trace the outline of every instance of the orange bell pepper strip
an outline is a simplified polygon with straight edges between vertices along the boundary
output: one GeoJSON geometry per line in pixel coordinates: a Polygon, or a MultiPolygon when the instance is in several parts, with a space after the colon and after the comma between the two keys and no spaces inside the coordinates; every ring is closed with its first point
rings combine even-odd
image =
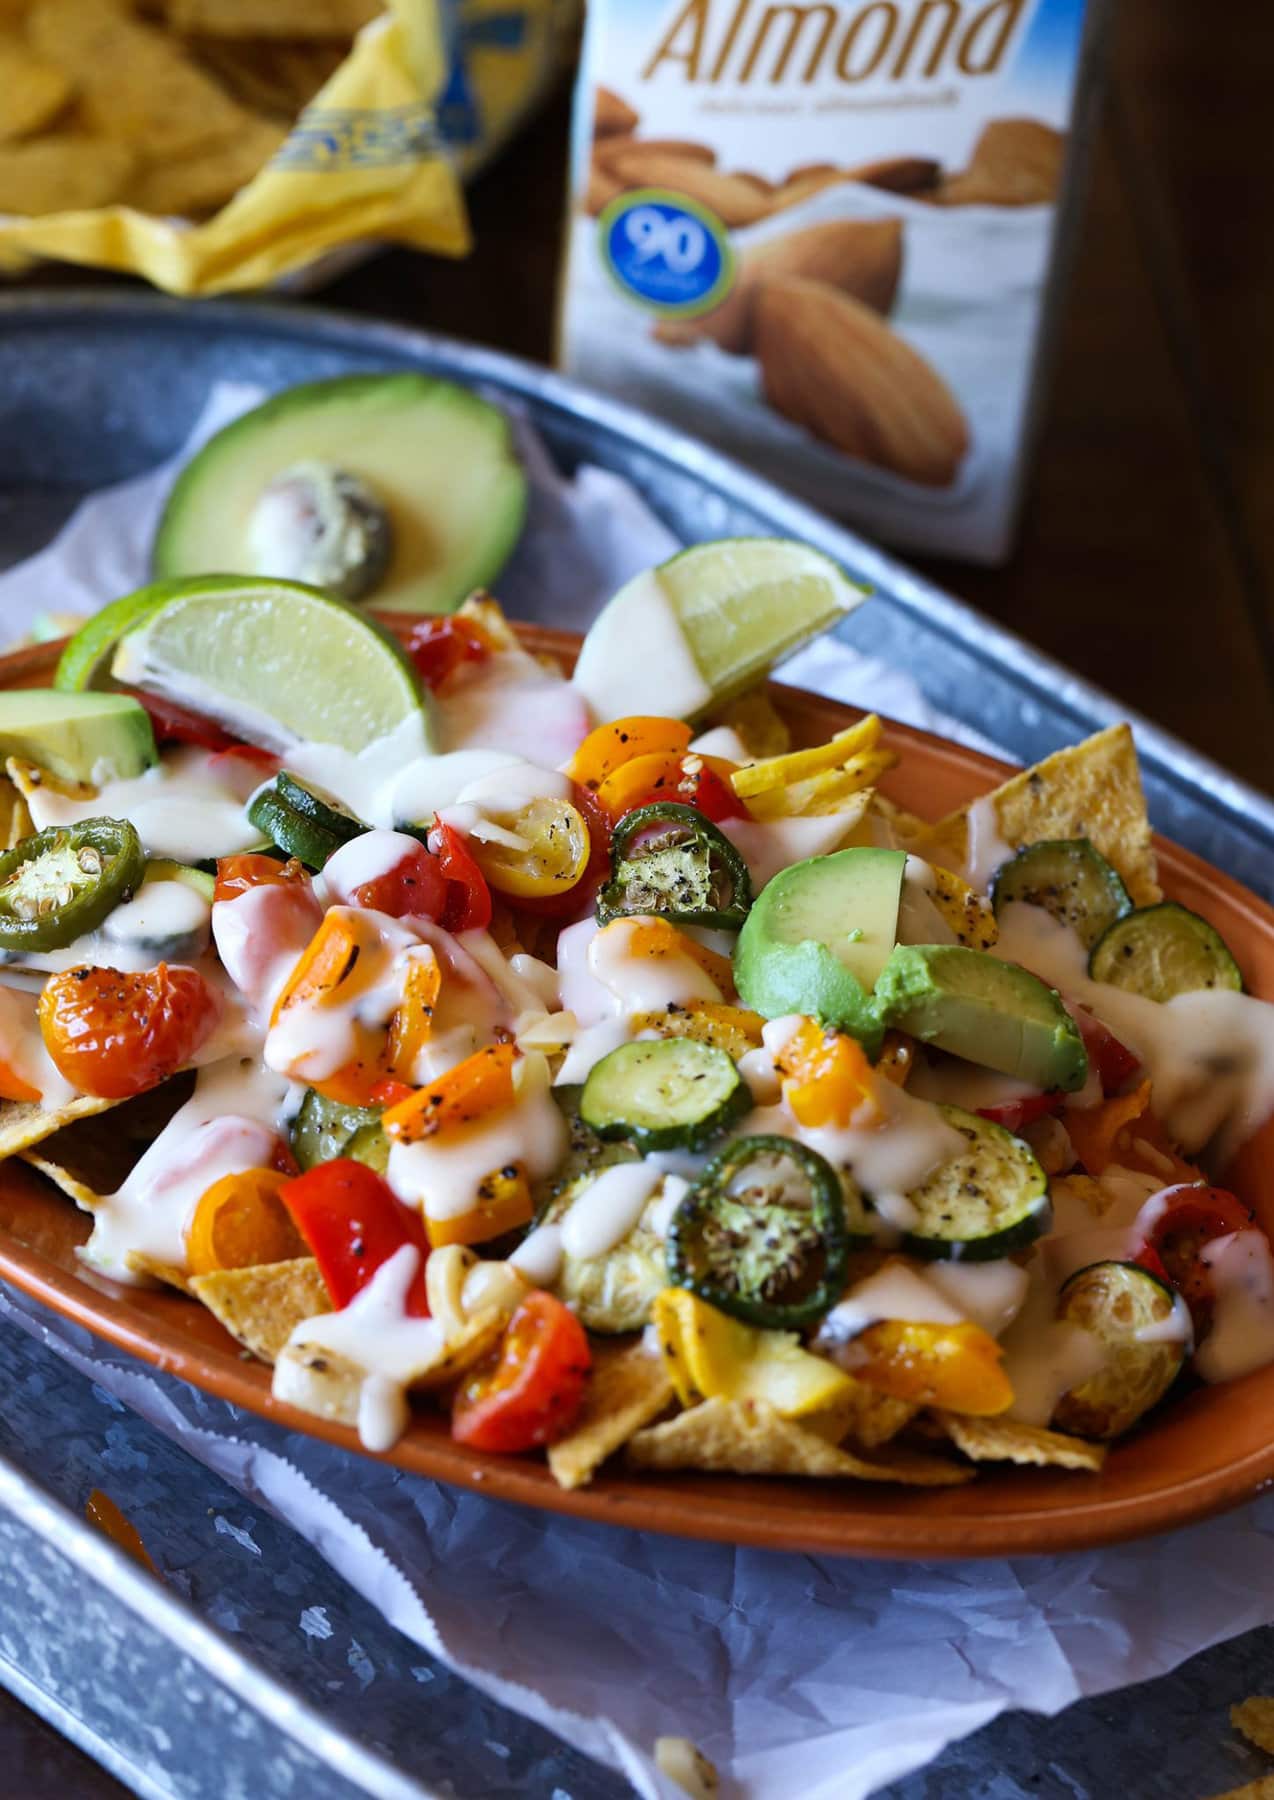
{"type": "Polygon", "coordinates": [[[880,1110],[874,1099],[874,1079],[864,1051],[856,1041],[840,1033],[822,1030],[813,1020],[804,1021],[775,1058],[776,1067],[784,1079],[784,1093],[788,1106],[799,1123],[814,1128],[829,1126],[844,1130],[856,1116],[866,1128],[879,1121],[880,1110]]]}
{"type": "Polygon", "coordinates": [[[1013,1404],[1013,1389],[1001,1365],[1002,1350],[994,1338],[974,1324],[945,1325],[888,1320],[870,1326],[853,1342],[868,1354],[866,1362],[854,1362],[851,1372],[858,1379],[899,1400],[915,1402],[975,1416],[994,1416],[1013,1404]]]}
{"type": "Polygon", "coordinates": [[[1064,1123],[1078,1157],[1088,1175],[1099,1176],[1112,1162],[1120,1160],[1121,1137],[1148,1109],[1152,1084],[1146,1080],[1130,1094],[1109,1099],[1089,1108],[1073,1107],[1067,1110],[1064,1123]]]}
{"type": "Polygon", "coordinates": [[[632,955],[650,957],[685,956],[702,968],[727,1000],[735,996],[732,965],[730,959],[702,945],[664,919],[639,917],[635,919],[616,919],[602,929],[602,933],[619,929],[631,932],[629,948],[632,955]]]}
{"type": "Polygon", "coordinates": [[[678,720],[653,716],[630,716],[598,726],[583,741],[564,771],[580,785],[596,792],[616,768],[634,759],[657,753],[671,753],[678,756],[688,748],[692,734],[690,727],[678,720]]]}
{"type": "Polygon", "coordinates": [[[186,1232],[187,1263],[190,1274],[198,1275],[283,1261],[307,1254],[305,1244],[279,1196],[289,1176],[280,1170],[255,1168],[225,1176],[212,1184],[199,1200],[186,1232]]]}
{"type": "MultiPolygon", "coordinates": [[[[295,966],[277,1000],[271,1016],[271,1027],[293,1008],[346,1005],[354,996],[355,973],[364,950],[373,950],[379,941],[374,929],[343,908],[329,911],[295,966]]],[[[389,1072],[386,1035],[351,1018],[350,1028],[357,1054],[328,1077],[310,1079],[309,1084],[327,1098],[344,1105],[365,1106],[372,1102],[372,1091],[389,1072]]]]}
{"type": "Polygon", "coordinates": [[[0,1062],[0,1100],[27,1102],[39,1102],[42,1097],[40,1091],[29,1084],[7,1063],[0,1062]]]}
{"type": "Polygon", "coordinates": [[[382,1121],[386,1133],[396,1142],[411,1143],[458,1129],[487,1114],[511,1105],[514,1099],[513,1070],[515,1051],[511,1044],[496,1044],[475,1052],[438,1079],[385,1111],[382,1121]]]}
{"type": "Polygon", "coordinates": [[[528,1178],[519,1164],[508,1169],[502,1169],[486,1176],[480,1185],[477,1205],[466,1213],[443,1219],[434,1219],[425,1214],[425,1227],[432,1249],[457,1244],[466,1246],[488,1241],[529,1222],[534,1211],[528,1178]]]}
{"type": "Polygon", "coordinates": [[[434,952],[429,947],[419,956],[413,954],[407,965],[402,998],[391,1020],[387,1053],[388,1065],[397,1079],[410,1081],[417,1057],[431,1036],[433,1015],[442,984],[442,969],[434,952]]]}

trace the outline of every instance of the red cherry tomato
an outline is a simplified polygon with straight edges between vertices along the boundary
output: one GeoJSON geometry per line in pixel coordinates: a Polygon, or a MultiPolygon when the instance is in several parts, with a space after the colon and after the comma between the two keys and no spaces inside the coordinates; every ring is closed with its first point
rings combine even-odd
{"type": "Polygon", "coordinates": [[[442,920],[449,898],[449,887],[439,858],[421,845],[403,855],[402,859],[386,872],[349,890],[348,899],[350,904],[375,910],[396,918],[411,916],[442,920]]]}
{"type": "Polygon", "coordinates": [[[317,1262],[335,1308],[342,1309],[398,1250],[408,1243],[419,1251],[419,1267],[407,1291],[406,1310],[411,1317],[429,1316],[424,1274],[430,1247],[419,1215],[401,1203],[384,1180],[364,1163],[341,1157],[314,1167],[281,1189],[280,1196],[317,1262]]]}
{"type": "Polygon", "coordinates": [[[369,1098],[371,1104],[388,1109],[411,1097],[415,1091],[409,1084],[391,1076],[386,1076],[379,1081],[370,1089],[369,1098]]]}
{"type": "Polygon", "coordinates": [[[214,901],[230,900],[253,888],[267,885],[296,886],[308,890],[311,886],[311,878],[301,863],[294,858],[285,862],[261,853],[243,853],[218,859],[214,893],[214,901]]]}
{"type": "Polygon", "coordinates": [[[450,615],[422,620],[412,631],[407,641],[407,650],[424,685],[434,691],[462,664],[483,662],[493,653],[490,640],[480,626],[469,620],[450,615]]]}
{"type": "Polygon", "coordinates": [[[214,992],[194,968],[162,964],[142,973],[125,973],[106,967],[80,967],[49,977],[39,1001],[39,1021],[46,1046],[57,1068],[81,1093],[121,1100],[151,1089],[186,1065],[214,1025],[219,1009],[214,992]]]}
{"type": "Polygon", "coordinates": [[[1091,1064],[1096,1070],[1104,1095],[1117,1094],[1124,1088],[1131,1077],[1141,1066],[1138,1057],[1122,1043],[1108,1027],[1078,1003],[1069,1003],[1068,1008],[1081,1034],[1091,1064]]]}
{"type": "Polygon", "coordinates": [[[430,847],[436,854],[446,886],[446,898],[438,921],[446,931],[456,933],[485,928],[491,923],[492,907],[490,891],[478,865],[468,850],[460,833],[449,825],[439,822],[430,834],[430,847]]]}
{"type": "Polygon", "coordinates": [[[1253,1228],[1251,1211],[1229,1191],[1200,1184],[1176,1184],[1151,1197],[1137,1222],[1145,1232],[1134,1259],[1148,1267],[1147,1255],[1156,1258],[1168,1282],[1180,1292],[1191,1312],[1197,1338],[1204,1336],[1210,1325],[1215,1296],[1211,1273],[1199,1254],[1207,1244],[1217,1238],[1253,1228]]]}
{"type": "Polygon", "coordinates": [[[976,1109],[978,1115],[1001,1126],[1012,1133],[1018,1133],[1027,1125],[1043,1117],[1056,1114],[1065,1102],[1066,1096],[1058,1091],[1027,1096],[976,1109]]]}
{"type": "Polygon", "coordinates": [[[126,688],[127,692],[141,704],[150,716],[156,739],[160,742],[177,742],[217,751],[223,751],[238,747],[238,741],[218,723],[195,710],[168,699],[140,689],[126,688]]]}
{"type": "Polygon", "coordinates": [[[579,1410],[592,1360],[586,1334],[579,1321],[559,1299],[538,1289],[521,1302],[495,1351],[475,1367],[457,1393],[452,1415],[452,1436],[459,1442],[477,1450],[512,1454],[553,1442],[569,1428],[579,1410]]]}

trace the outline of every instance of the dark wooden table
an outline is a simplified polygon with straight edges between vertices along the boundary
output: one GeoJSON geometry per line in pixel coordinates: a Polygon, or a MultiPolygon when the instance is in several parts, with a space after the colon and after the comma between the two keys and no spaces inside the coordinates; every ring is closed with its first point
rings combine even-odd
{"type": "MultiPolygon", "coordinates": [[[[1175,0],[1124,0],[1113,21],[1110,76],[1082,229],[1019,546],[1010,563],[992,571],[929,561],[934,578],[1263,788],[1274,789],[1274,226],[1270,223],[1268,122],[1274,86],[1274,26],[1266,0],[1231,0],[1224,10],[1175,0]]],[[[457,265],[393,252],[342,279],[320,296],[327,303],[460,335],[543,361],[550,351],[568,112],[563,95],[475,187],[470,198],[479,254],[457,265]]],[[[100,1800],[124,1790],[0,1691],[0,1759],[24,1800],[100,1800]]],[[[1206,1655],[1136,1696],[1143,1722],[1161,1689],[1165,1744],[1186,1693],[1219,1736],[1226,1731],[1225,1708],[1274,1656],[1267,1635],[1206,1655]]],[[[976,1741],[988,1772],[1007,1763],[1050,1769],[1059,1742],[1103,1730],[1110,1703],[1090,1702],[1057,1722],[1005,1721],[976,1741]]],[[[948,1758],[906,1788],[909,1797],[972,1792],[973,1762],[948,1758]]],[[[1146,1793],[1171,1793],[1170,1767],[1160,1767],[1146,1793]]]]}

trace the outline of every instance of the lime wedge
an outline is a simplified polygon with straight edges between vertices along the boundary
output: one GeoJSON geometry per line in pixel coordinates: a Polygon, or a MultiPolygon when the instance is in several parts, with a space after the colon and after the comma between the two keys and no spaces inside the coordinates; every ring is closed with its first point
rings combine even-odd
{"type": "Polygon", "coordinates": [[[855,608],[867,596],[830,558],[798,541],[739,537],[698,544],[628,582],[597,616],[583,643],[573,679],[600,721],[645,713],[691,718],[750,685],[781,659],[855,608]]]}
{"type": "Polygon", "coordinates": [[[391,636],[361,613],[319,591],[296,584],[263,579],[219,577],[166,584],[162,603],[139,605],[136,623],[120,637],[110,669],[114,680],[168,697],[214,718],[246,740],[283,753],[300,741],[328,744],[355,754],[403,727],[403,757],[429,748],[428,722],[420,687],[408,658],[391,636]]]}
{"type": "Polygon", "coordinates": [[[64,692],[80,691],[111,686],[110,665],[121,636],[151,614],[162,608],[173,597],[198,588],[214,592],[223,592],[228,583],[222,578],[216,577],[200,582],[164,581],[139,589],[112,602],[90,617],[74,635],[63,651],[54,678],[54,686],[64,692]]]}

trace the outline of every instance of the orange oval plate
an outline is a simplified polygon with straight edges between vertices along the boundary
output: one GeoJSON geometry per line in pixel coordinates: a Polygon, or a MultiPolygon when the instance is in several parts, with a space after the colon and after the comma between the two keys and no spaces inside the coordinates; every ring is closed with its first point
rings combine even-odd
{"type": "MultiPolygon", "coordinates": [[[[810,1553],[928,1558],[1056,1551],[1124,1539],[1175,1526],[1240,1503],[1274,1477],[1274,1369],[1272,1365],[1230,1384],[1197,1391],[1170,1405],[1112,1452],[1101,1475],[984,1466],[975,1482],[957,1489],[926,1490],[728,1476],[627,1476],[618,1464],[581,1491],[559,1490],[541,1461],[477,1455],[452,1443],[444,1416],[420,1412],[387,1459],[412,1472],[514,1502],[643,1530],[810,1553]]],[[[74,1248],[88,1236],[89,1220],[24,1164],[0,1164],[0,1277],[148,1363],[289,1428],[359,1451],[356,1433],[272,1400],[268,1367],[241,1359],[240,1348],[204,1308],[173,1292],[91,1285],[79,1272],[74,1248]]],[[[1274,911],[1226,876],[1169,842],[1157,840],[1167,894],[1208,916],[1234,950],[1252,991],[1274,1000],[1274,911]]],[[[883,787],[898,804],[932,819],[997,784],[1007,766],[918,730],[891,723],[884,737],[903,759],[883,787]]],[[[778,685],[773,691],[798,743],[818,743],[852,720],[850,708],[778,685]]],[[[1274,1125],[1245,1148],[1234,1181],[1268,1227],[1274,1226],[1274,1125]]],[[[41,647],[0,658],[0,685],[36,685],[50,678],[58,647],[41,647]]],[[[529,626],[521,632],[528,647],[572,663],[578,638],[529,626]]]]}

